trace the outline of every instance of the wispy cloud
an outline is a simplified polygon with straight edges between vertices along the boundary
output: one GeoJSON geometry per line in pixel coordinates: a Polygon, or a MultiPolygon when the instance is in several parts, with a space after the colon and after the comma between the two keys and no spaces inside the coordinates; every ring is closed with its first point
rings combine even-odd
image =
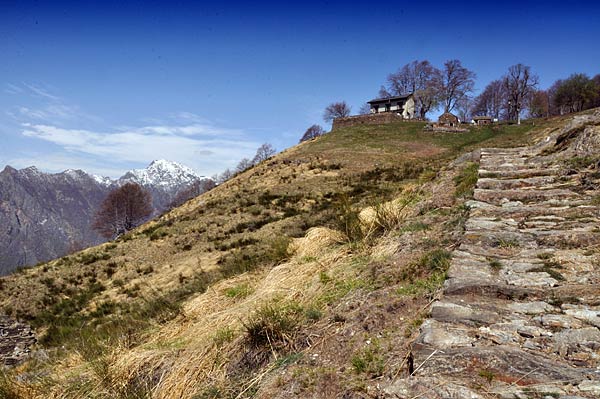
{"type": "Polygon", "coordinates": [[[8,83],[3,91],[9,94],[18,94],[23,92],[23,89],[18,86],[8,83]]]}
{"type": "Polygon", "coordinates": [[[68,152],[78,156],[86,154],[101,160],[115,163],[144,165],[154,159],[165,158],[183,163],[206,175],[214,174],[234,165],[240,159],[251,155],[260,144],[246,138],[240,130],[219,128],[209,125],[194,124],[186,125],[157,125],[103,132],[78,129],[67,129],[51,125],[23,123],[22,135],[55,144],[68,152]]]}
{"type": "Polygon", "coordinates": [[[49,92],[48,90],[36,85],[23,82],[22,85],[28,89],[34,94],[40,97],[41,97],[55,101],[59,101],[60,97],[54,95],[49,92]]]}
{"type": "Polygon", "coordinates": [[[78,105],[71,104],[41,85],[37,85],[24,82],[20,84],[7,84],[4,92],[19,96],[21,101],[27,103],[27,106],[16,106],[5,112],[14,119],[20,122],[35,120],[37,122],[50,123],[81,120],[98,122],[101,119],[83,111],[78,105]]]}

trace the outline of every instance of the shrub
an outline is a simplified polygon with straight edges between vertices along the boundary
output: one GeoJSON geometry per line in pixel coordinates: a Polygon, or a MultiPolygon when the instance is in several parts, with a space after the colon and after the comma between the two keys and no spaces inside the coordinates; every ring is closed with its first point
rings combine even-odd
{"type": "Polygon", "coordinates": [[[107,253],[92,252],[88,252],[80,255],[79,260],[81,263],[85,264],[85,265],[94,263],[100,260],[106,260],[110,259],[111,255],[107,253]]]}
{"type": "Polygon", "coordinates": [[[337,213],[337,227],[347,238],[351,242],[361,241],[364,237],[361,221],[359,217],[359,211],[352,206],[347,196],[342,195],[334,205],[337,213]]]}
{"type": "Polygon", "coordinates": [[[274,263],[279,263],[289,258],[288,246],[291,242],[291,238],[284,236],[279,236],[269,241],[269,247],[268,251],[266,255],[266,259],[274,263]]]}
{"type": "Polygon", "coordinates": [[[157,229],[157,230],[150,233],[149,238],[152,241],[157,240],[169,235],[168,232],[165,231],[160,229],[157,229]]]}
{"type": "Polygon", "coordinates": [[[220,347],[224,345],[224,344],[233,340],[234,336],[234,332],[231,328],[227,327],[225,327],[217,330],[213,338],[213,342],[215,346],[220,347]]]}
{"type": "Polygon", "coordinates": [[[490,259],[489,261],[489,265],[491,269],[495,271],[500,271],[498,270],[502,269],[502,264],[499,260],[495,259],[490,259]]]}
{"type": "Polygon", "coordinates": [[[302,319],[302,308],[293,303],[285,304],[277,303],[265,305],[256,311],[244,325],[247,338],[250,344],[256,347],[272,347],[274,350],[283,348],[293,343],[294,331],[302,319]]]}
{"type": "Polygon", "coordinates": [[[459,175],[455,177],[454,181],[456,186],[455,193],[455,197],[460,198],[467,198],[473,196],[473,191],[477,182],[478,176],[478,170],[479,166],[475,163],[468,163],[461,171],[459,175]]]}
{"type": "Polygon", "coordinates": [[[379,352],[380,348],[376,341],[371,344],[371,345],[358,352],[352,357],[351,362],[353,368],[356,373],[368,373],[372,377],[378,377],[382,375],[384,370],[384,360],[379,352]]]}

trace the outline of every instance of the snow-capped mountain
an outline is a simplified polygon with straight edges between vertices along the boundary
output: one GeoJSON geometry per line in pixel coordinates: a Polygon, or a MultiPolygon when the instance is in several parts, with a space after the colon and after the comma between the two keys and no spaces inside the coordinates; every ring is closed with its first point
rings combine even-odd
{"type": "Polygon", "coordinates": [[[129,181],[137,183],[143,186],[150,186],[161,187],[169,189],[176,187],[180,187],[183,185],[189,185],[198,180],[205,179],[190,168],[182,165],[176,162],[161,159],[152,161],[148,167],[144,169],[135,169],[128,172],[119,179],[119,181],[129,181]]]}
{"type": "MultiPolygon", "coordinates": [[[[7,166],[0,174],[0,227],[0,275],[22,266],[30,265],[64,255],[70,251],[101,243],[103,239],[91,227],[94,215],[100,204],[110,191],[128,182],[134,182],[141,185],[151,193],[155,215],[162,213],[174,203],[181,203],[187,193],[200,194],[197,190],[193,190],[199,183],[210,181],[187,167],[174,162],[163,160],[155,160],[146,169],[136,169],[129,171],[116,180],[105,177],[89,174],[84,171],[71,169],[55,174],[44,173],[33,166],[19,170],[7,166]]],[[[200,183],[200,187],[211,187],[200,183]]]]}

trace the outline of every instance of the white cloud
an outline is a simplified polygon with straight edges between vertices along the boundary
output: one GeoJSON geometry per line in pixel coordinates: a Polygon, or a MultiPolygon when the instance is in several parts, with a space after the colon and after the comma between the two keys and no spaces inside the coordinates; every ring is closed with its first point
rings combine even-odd
{"type": "Polygon", "coordinates": [[[55,144],[74,155],[79,156],[87,154],[93,156],[101,163],[126,164],[138,166],[144,166],[154,159],[163,158],[183,163],[195,169],[201,174],[212,175],[236,164],[239,159],[251,156],[260,144],[245,138],[240,130],[218,128],[213,126],[196,124],[184,125],[147,126],[136,128],[122,129],[111,132],[99,132],[77,129],[69,129],[43,124],[23,124],[23,135],[55,144]]]}
{"type": "Polygon", "coordinates": [[[163,158],[179,162],[195,169],[201,174],[210,175],[235,166],[241,158],[251,157],[260,144],[249,139],[243,130],[222,128],[193,113],[182,111],[170,114],[165,119],[155,118],[146,120],[142,126],[123,126],[108,128],[97,128],[106,124],[88,122],[102,122],[100,118],[85,113],[77,106],[52,93],[46,86],[27,83],[8,85],[6,89],[28,100],[27,106],[14,107],[6,112],[23,126],[22,135],[41,143],[51,143],[57,147],[49,146],[47,152],[55,154],[50,158],[53,163],[33,157],[23,157],[17,160],[21,164],[31,161],[42,169],[54,171],[70,168],[77,168],[76,162],[81,162],[80,168],[92,173],[105,173],[109,171],[111,177],[116,177],[133,167],[143,167],[153,160],[163,158]],[[85,127],[90,129],[65,128],[66,123],[71,127],[85,127]]]}

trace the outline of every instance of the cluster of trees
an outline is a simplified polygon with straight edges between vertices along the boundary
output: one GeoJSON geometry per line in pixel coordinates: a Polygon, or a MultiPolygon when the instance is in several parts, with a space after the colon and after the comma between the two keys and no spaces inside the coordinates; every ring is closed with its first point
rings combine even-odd
{"type": "Polygon", "coordinates": [[[415,111],[420,119],[426,119],[428,112],[441,108],[445,112],[450,112],[463,107],[474,89],[476,74],[462,65],[461,60],[447,60],[441,69],[436,67],[426,60],[416,60],[407,64],[388,76],[386,83],[380,88],[379,97],[386,97],[413,93],[415,102],[415,111]]]}
{"type": "MultiPolygon", "coordinates": [[[[324,122],[330,123],[336,118],[341,117],[345,117],[350,116],[351,112],[351,108],[345,101],[341,101],[332,103],[326,107],[323,116],[324,122]]],[[[326,133],[323,127],[317,124],[313,124],[306,130],[298,142],[304,142],[316,138],[326,133]]]]}
{"type": "MultiPolygon", "coordinates": [[[[428,113],[437,110],[455,113],[463,121],[469,121],[473,116],[486,115],[499,120],[513,120],[520,124],[522,116],[543,117],[566,114],[600,106],[600,73],[592,78],[584,74],[574,74],[566,79],[558,80],[546,90],[539,89],[539,76],[532,72],[531,67],[520,63],[510,66],[504,75],[489,83],[477,97],[473,96],[476,74],[462,65],[461,60],[447,60],[440,69],[426,60],[415,60],[403,66],[389,76],[378,92],[379,97],[388,97],[413,93],[415,102],[415,113],[419,119],[426,120],[428,113]]],[[[324,111],[324,122],[331,122],[334,118],[349,116],[351,109],[344,101],[330,104],[324,111]]],[[[300,141],[316,137],[313,124],[305,133],[300,141]]],[[[370,113],[369,104],[364,104],[359,111],[360,115],[370,113]]]]}
{"type": "Polygon", "coordinates": [[[537,76],[531,73],[530,68],[521,64],[509,67],[509,73],[500,79],[492,81],[479,96],[474,99],[471,112],[473,116],[486,114],[499,119],[520,121],[520,117],[527,111],[527,115],[531,117],[546,117],[566,114],[600,106],[600,74],[591,79],[586,74],[574,74],[567,78],[558,80],[545,90],[538,89],[539,80],[537,76]]]}
{"type": "Polygon", "coordinates": [[[515,120],[519,123],[523,114],[529,107],[532,98],[537,89],[539,82],[539,77],[531,71],[531,67],[521,64],[517,64],[510,67],[505,75],[500,78],[489,83],[479,96],[473,99],[470,105],[469,110],[470,115],[487,115],[497,119],[515,120]]]}
{"type": "Polygon", "coordinates": [[[276,149],[272,145],[268,143],[263,143],[257,150],[255,155],[252,159],[246,158],[241,159],[237,165],[234,169],[227,169],[220,174],[213,176],[212,178],[218,185],[228,180],[234,176],[266,160],[276,154],[276,149]]]}
{"type": "Polygon", "coordinates": [[[583,110],[600,106],[600,73],[591,78],[584,74],[573,74],[569,77],[565,79],[560,79],[555,82],[547,90],[537,90],[532,94],[529,105],[529,112],[531,117],[545,117],[564,114],[574,112],[578,112],[583,110]]]}
{"type": "Polygon", "coordinates": [[[310,126],[304,133],[299,142],[302,142],[314,139],[325,134],[323,127],[317,124],[313,124],[315,125],[310,126]]]}

